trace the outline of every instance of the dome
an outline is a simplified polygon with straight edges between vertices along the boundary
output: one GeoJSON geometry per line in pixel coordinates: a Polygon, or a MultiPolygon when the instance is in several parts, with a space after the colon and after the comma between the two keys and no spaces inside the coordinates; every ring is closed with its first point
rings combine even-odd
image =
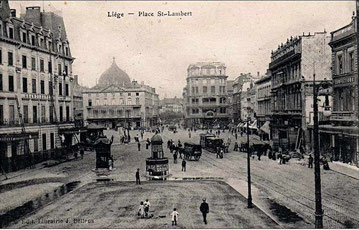
{"type": "Polygon", "coordinates": [[[151,143],[158,144],[162,144],[163,143],[162,138],[160,135],[157,134],[155,135],[151,138],[151,143]]]}
{"type": "Polygon", "coordinates": [[[99,78],[98,84],[104,86],[114,85],[127,87],[131,86],[131,81],[127,73],[126,73],[118,67],[115,61],[115,57],[112,64],[99,78]]]}

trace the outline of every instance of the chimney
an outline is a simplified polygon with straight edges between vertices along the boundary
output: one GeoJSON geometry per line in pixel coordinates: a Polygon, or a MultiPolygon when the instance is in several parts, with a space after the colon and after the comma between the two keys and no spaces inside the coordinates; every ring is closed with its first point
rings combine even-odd
{"type": "Polygon", "coordinates": [[[78,85],[78,75],[74,75],[74,84],[77,85],[78,85]]]}
{"type": "Polygon", "coordinates": [[[26,7],[25,21],[29,22],[30,23],[34,23],[34,25],[41,26],[41,14],[40,7],[38,6],[34,6],[32,7],[26,7]]]}
{"type": "Polygon", "coordinates": [[[10,16],[12,17],[16,17],[16,9],[11,9],[10,12],[10,16]]]}

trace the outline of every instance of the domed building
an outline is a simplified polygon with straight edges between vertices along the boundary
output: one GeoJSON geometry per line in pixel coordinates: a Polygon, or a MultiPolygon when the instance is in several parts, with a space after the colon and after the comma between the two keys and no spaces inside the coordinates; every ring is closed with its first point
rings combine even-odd
{"type": "Polygon", "coordinates": [[[131,82],[130,78],[127,73],[120,69],[117,65],[115,61],[115,58],[113,58],[113,62],[111,66],[100,76],[98,83],[97,88],[106,87],[112,85],[128,88],[129,87],[131,87],[131,82]]]}
{"type": "Polygon", "coordinates": [[[125,129],[131,129],[148,128],[157,125],[158,119],[159,96],[154,88],[134,80],[132,82],[127,74],[116,65],[115,57],[112,64],[100,77],[98,83],[95,87],[82,91],[83,101],[83,115],[86,124],[92,124],[104,125],[111,128],[122,127],[125,129]]]}

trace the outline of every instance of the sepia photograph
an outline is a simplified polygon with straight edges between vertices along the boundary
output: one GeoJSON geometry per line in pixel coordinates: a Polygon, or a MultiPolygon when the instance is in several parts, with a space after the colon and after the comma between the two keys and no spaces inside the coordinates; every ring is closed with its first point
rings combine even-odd
{"type": "Polygon", "coordinates": [[[0,229],[306,229],[359,229],[359,0],[337,1],[250,1],[246,0],[220,1],[152,1],[0,0],[0,229]]]}

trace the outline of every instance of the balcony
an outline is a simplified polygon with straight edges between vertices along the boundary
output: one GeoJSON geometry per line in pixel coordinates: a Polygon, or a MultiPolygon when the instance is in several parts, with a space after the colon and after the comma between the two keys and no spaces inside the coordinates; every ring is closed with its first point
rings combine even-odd
{"type": "MultiPolygon", "coordinates": [[[[74,120],[72,119],[56,122],[50,122],[50,119],[47,118],[45,119],[38,120],[34,122],[28,122],[24,123],[25,125],[25,127],[34,126],[38,126],[56,124],[70,124],[74,122],[74,120]]],[[[22,124],[19,118],[14,120],[6,120],[0,121],[0,127],[20,127],[22,124]]]]}
{"type": "Polygon", "coordinates": [[[332,115],[330,116],[330,120],[337,121],[353,121],[357,119],[355,116],[354,112],[352,111],[332,111],[332,115]]]}

